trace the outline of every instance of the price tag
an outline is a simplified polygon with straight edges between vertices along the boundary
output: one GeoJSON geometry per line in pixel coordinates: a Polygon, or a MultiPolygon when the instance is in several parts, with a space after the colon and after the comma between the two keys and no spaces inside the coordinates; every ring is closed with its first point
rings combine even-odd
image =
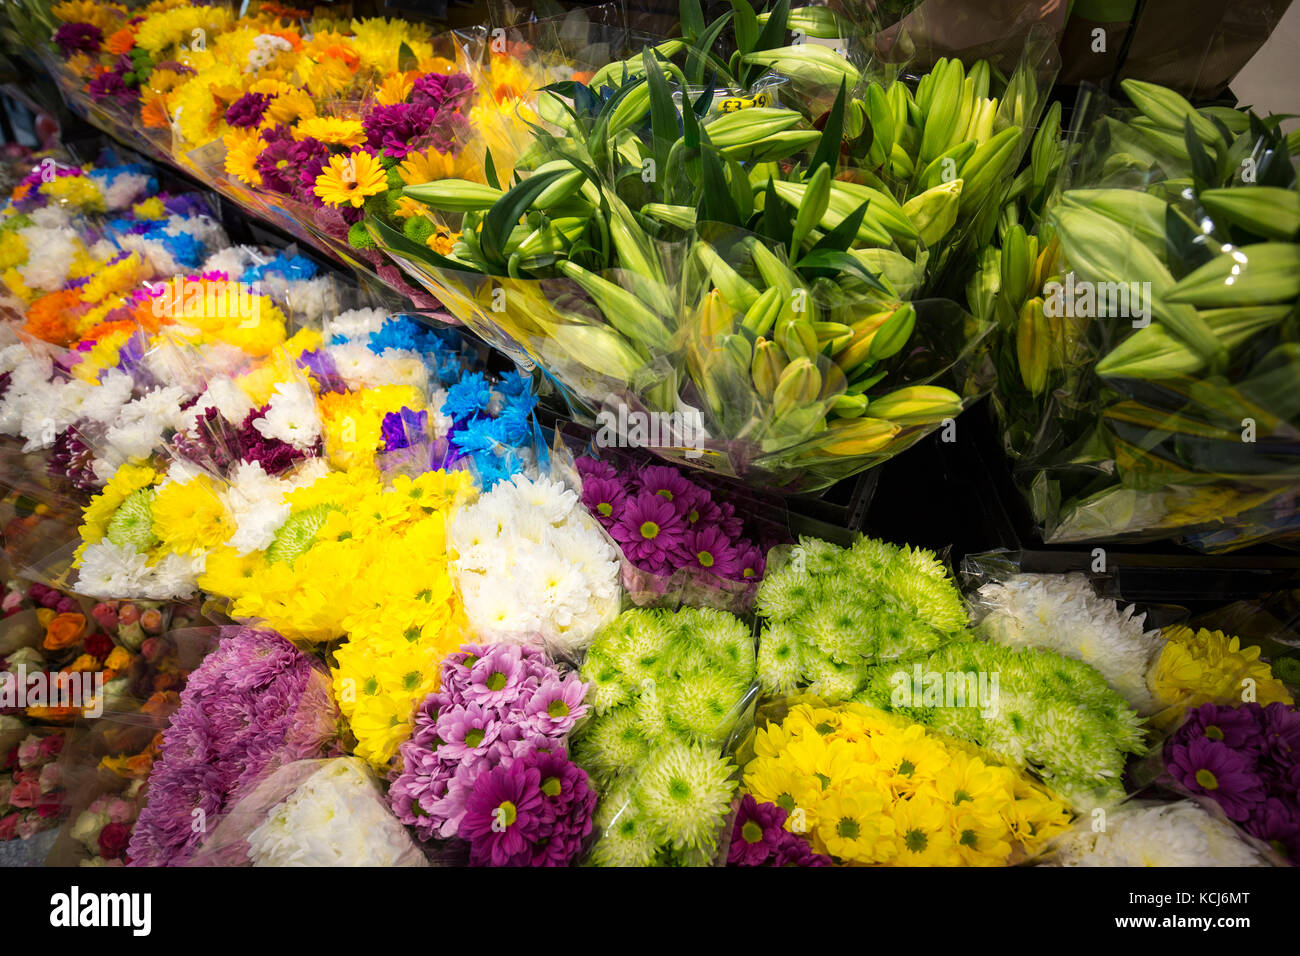
{"type": "Polygon", "coordinates": [[[770,105],[772,99],[765,90],[751,97],[730,97],[720,100],[718,104],[719,111],[726,113],[733,112],[747,108],[766,107],[770,105]]]}

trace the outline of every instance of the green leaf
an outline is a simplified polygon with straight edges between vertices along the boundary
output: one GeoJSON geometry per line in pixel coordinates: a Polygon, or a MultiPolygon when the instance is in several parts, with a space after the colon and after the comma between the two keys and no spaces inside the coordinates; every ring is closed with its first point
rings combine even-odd
{"type": "Polygon", "coordinates": [[[497,173],[490,148],[485,150],[485,158],[484,169],[487,185],[497,189],[501,189],[497,173]]]}
{"type": "Polygon", "coordinates": [[[834,279],[839,273],[848,272],[861,278],[871,287],[885,294],[889,294],[887,289],[881,284],[877,276],[868,271],[855,257],[846,252],[829,249],[816,249],[810,251],[793,264],[794,268],[813,277],[823,275],[834,279]]]}
{"type": "Polygon", "coordinates": [[[769,176],[765,190],[765,197],[763,213],[763,234],[775,244],[783,245],[788,249],[792,242],[794,209],[780,198],[775,190],[772,178],[769,176]]]}
{"type": "Polygon", "coordinates": [[[1185,122],[1184,139],[1191,163],[1192,173],[1198,189],[1206,189],[1214,187],[1218,182],[1215,162],[1206,151],[1195,131],[1189,118],[1185,122]]]}
{"type": "Polygon", "coordinates": [[[750,219],[753,213],[753,191],[746,173],[738,161],[729,157],[726,162],[730,178],[729,186],[738,214],[737,224],[742,224],[750,219]]]}
{"type": "Polygon", "coordinates": [[[832,176],[837,168],[841,148],[846,92],[846,82],[842,81],[833,106],[829,114],[816,150],[809,165],[808,171],[809,175],[822,163],[830,163],[832,176]]]}
{"type": "Polygon", "coordinates": [[[729,0],[735,13],[735,36],[738,49],[742,55],[753,52],[761,31],[754,8],[745,0],[729,0]]]}
{"type": "Polygon", "coordinates": [[[366,229],[377,243],[403,257],[414,262],[422,262],[436,268],[472,274],[473,267],[444,257],[427,246],[417,243],[397,230],[379,220],[368,217],[365,221],[366,229]]]}
{"type": "Polygon", "coordinates": [[[568,173],[564,170],[555,170],[550,172],[532,176],[512,188],[493,204],[486,214],[478,237],[485,259],[495,267],[504,269],[506,264],[505,245],[511,232],[523,214],[540,193],[555,180],[568,173]]]}
{"type": "Polygon", "coordinates": [[[635,89],[647,81],[645,77],[639,77],[634,80],[623,84],[603,105],[598,114],[587,139],[587,149],[594,156],[602,152],[596,146],[603,143],[612,113],[623,100],[635,89]]]}
{"type": "Polygon", "coordinates": [[[398,58],[398,70],[401,72],[406,72],[418,69],[418,59],[410,47],[404,41],[399,45],[398,58]]]}
{"type": "Polygon", "coordinates": [[[694,40],[702,34],[705,28],[704,14],[699,0],[680,0],[679,7],[679,15],[682,28],[683,36],[689,40],[694,40]]]}
{"type": "Polygon", "coordinates": [[[697,216],[702,220],[715,221],[737,226],[743,222],[730,191],[721,161],[716,150],[712,148],[705,148],[701,154],[702,192],[697,216]]]}
{"type": "Polygon", "coordinates": [[[672,145],[681,135],[680,119],[667,81],[651,49],[647,47],[642,52],[650,94],[650,112],[652,136],[652,149],[657,175],[662,175],[667,165],[668,153],[672,145]]]}
{"type": "Polygon", "coordinates": [[[733,13],[728,11],[707,28],[697,43],[688,50],[684,73],[690,82],[696,85],[703,85],[705,67],[711,61],[726,74],[730,72],[720,60],[711,52],[720,34],[733,17],[733,13]]]}
{"type": "Polygon", "coordinates": [[[778,0],[771,12],[768,21],[763,26],[752,52],[763,51],[785,46],[785,37],[790,7],[790,0],[778,0]]]}
{"type": "Polygon", "coordinates": [[[827,233],[811,248],[810,253],[823,249],[841,251],[846,251],[856,239],[858,231],[869,207],[869,202],[863,202],[858,208],[827,233]]]}

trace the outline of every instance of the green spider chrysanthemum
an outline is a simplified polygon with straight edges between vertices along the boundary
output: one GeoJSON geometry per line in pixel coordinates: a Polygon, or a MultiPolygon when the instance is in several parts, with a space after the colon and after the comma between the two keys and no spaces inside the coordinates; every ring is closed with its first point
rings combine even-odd
{"type": "Polygon", "coordinates": [[[290,516],[276,532],[272,542],[265,552],[268,562],[286,561],[291,564],[297,557],[311,548],[316,543],[316,536],[331,512],[339,510],[337,505],[325,503],[304,510],[290,516]]]}
{"type": "Polygon", "coordinates": [[[736,785],[731,778],[733,766],[730,761],[698,746],[672,743],[659,750],[642,766],[638,775],[639,804],[643,808],[646,821],[661,839],[677,848],[692,847],[713,847],[736,785]]]}
{"type": "Polygon", "coordinates": [[[118,547],[129,548],[141,553],[146,552],[160,540],[153,533],[153,518],[151,506],[155,492],[152,488],[138,489],[126,497],[108,522],[105,532],[106,539],[118,547]]]}
{"type": "Polygon", "coordinates": [[[733,680],[726,674],[702,671],[680,677],[665,689],[665,713],[670,727],[689,738],[702,741],[709,741],[725,738],[738,717],[737,706],[740,696],[733,680]]]}
{"type": "Polygon", "coordinates": [[[797,632],[784,623],[776,623],[762,633],[757,656],[757,669],[760,685],[765,693],[774,696],[786,696],[794,693],[802,678],[801,645],[797,632]]]}
{"type": "Polygon", "coordinates": [[[574,743],[574,759],[594,774],[603,776],[612,775],[644,758],[650,751],[649,743],[642,733],[639,717],[633,707],[620,707],[606,713],[600,719],[589,721],[584,731],[574,743]]]}

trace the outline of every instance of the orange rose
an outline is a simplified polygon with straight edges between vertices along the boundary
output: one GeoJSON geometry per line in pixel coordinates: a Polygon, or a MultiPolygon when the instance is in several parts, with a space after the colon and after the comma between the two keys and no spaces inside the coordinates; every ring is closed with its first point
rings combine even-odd
{"type": "Polygon", "coordinates": [[[75,660],[68,670],[73,673],[84,672],[94,672],[100,670],[99,660],[92,655],[83,653],[75,660]]]}
{"type": "Polygon", "coordinates": [[[66,612],[57,615],[48,623],[43,645],[46,650],[60,650],[68,648],[76,643],[82,638],[86,625],[85,617],[82,613],[66,612]]]}

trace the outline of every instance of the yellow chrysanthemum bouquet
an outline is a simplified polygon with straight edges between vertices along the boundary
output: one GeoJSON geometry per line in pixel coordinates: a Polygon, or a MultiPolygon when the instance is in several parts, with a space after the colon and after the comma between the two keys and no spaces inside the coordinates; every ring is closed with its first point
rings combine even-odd
{"type": "Polygon", "coordinates": [[[199,583],[206,592],[229,599],[229,614],[240,620],[260,620],[292,640],[310,645],[346,639],[332,651],[335,695],[356,739],[355,754],[382,768],[409,734],[414,705],[437,687],[438,662],[467,638],[463,610],[451,583],[446,562],[446,522],[452,511],[475,497],[472,478],[465,472],[428,471],[414,479],[401,476],[388,488],[372,468],[332,472],[282,495],[287,511],[265,548],[244,554],[228,546],[212,553],[199,583]]]}
{"type": "Polygon", "coordinates": [[[1065,802],[1041,784],[975,748],[933,732],[906,719],[857,704],[824,705],[818,697],[800,697],[777,703],[759,716],[760,727],[742,750],[744,799],[733,833],[729,861],[738,865],[817,864],[920,866],[1000,866],[1033,857],[1050,838],[1066,829],[1072,816],[1065,802]]]}

